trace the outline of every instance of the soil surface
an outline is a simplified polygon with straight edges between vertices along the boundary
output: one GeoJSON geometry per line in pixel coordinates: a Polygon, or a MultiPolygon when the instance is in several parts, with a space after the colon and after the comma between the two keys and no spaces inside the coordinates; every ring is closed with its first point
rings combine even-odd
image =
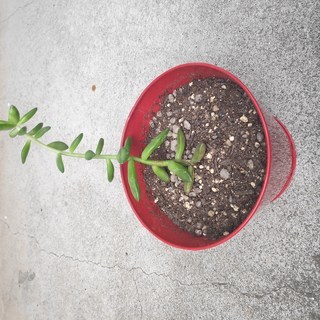
{"type": "Polygon", "coordinates": [[[150,129],[146,143],[161,131],[168,127],[170,131],[164,144],[154,152],[150,159],[174,159],[177,142],[177,131],[181,126],[186,137],[186,147],[184,159],[191,159],[194,149],[199,142],[204,142],[208,148],[204,159],[195,165],[195,182],[192,190],[187,196],[184,192],[182,180],[171,174],[171,182],[167,184],[161,181],[155,176],[150,167],[146,167],[144,174],[148,189],[161,210],[176,224],[183,229],[198,236],[205,236],[211,239],[217,239],[230,233],[245,219],[258,198],[264,178],[266,163],[266,150],[263,129],[253,104],[242,89],[231,81],[215,78],[200,80],[196,79],[171,93],[163,98],[160,111],[155,115],[150,123],[150,129]]]}

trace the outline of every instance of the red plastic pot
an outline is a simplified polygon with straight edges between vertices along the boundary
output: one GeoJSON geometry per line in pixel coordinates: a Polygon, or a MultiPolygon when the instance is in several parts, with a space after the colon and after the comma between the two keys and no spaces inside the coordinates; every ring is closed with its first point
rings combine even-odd
{"type": "Polygon", "coordinates": [[[145,138],[149,128],[149,122],[160,107],[161,98],[172,91],[196,78],[216,77],[229,79],[239,85],[251,99],[259,115],[263,126],[267,151],[267,163],[265,177],[262,189],[256,203],[247,217],[234,231],[227,236],[216,240],[209,240],[204,237],[197,237],[177,227],[158,207],[146,191],[146,186],[143,176],[143,165],[136,164],[138,178],[141,188],[141,198],[139,203],[134,199],[130,191],[127,178],[127,164],[121,165],[121,176],[127,197],[132,208],[140,222],[156,237],[170,246],[190,250],[200,250],[209,248],[219,245],[232,238],[246,225],[258,209],[278,198],[286,189],[289,185],[294,173],[296,162],[296,154],[293,140],[284,125],[277,119],[261,108],[247,87],[236,77],[228,71],[213,65],[202,63],[188,63],[173,68],[162,74],[152,81],[139,97],[127,119],[122,138],[122,146],[127,136],[133,136],[132,154],[139,157],[145,145],[145,138]]]}

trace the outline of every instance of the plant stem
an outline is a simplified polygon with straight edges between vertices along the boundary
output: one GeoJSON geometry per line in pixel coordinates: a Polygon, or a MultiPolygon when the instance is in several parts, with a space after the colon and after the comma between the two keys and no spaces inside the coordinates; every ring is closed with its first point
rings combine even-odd
{"type": "Polygon", "coordinates": [[[167,166],[169,161],[167,160],[144,160],[140,158],[132,156],[130,156],[130,159],[133,159],[135,161],[143,164],[152,166],[152,165],[156,166],[165,167],[167,166]]]}
{"type": "MultiPolygon", "coordinates": [[[[81,158],[85,158],[85,155],[80,153],[73,153],[65,151],[63,151],[63,152],[50,147],[40,141],[36,139],[32,136],[28,134],[25,134],[25,137],[43,148],[48,150],[57,154],[59,153],[62,155],[70,157],[81,158]]],[[[112,155],[106,154],[104,155],[97,155],[93,158],[96,159],[116,159],[116,155],[112,155]]]]}
{"type": "MultiPolygon", "coordinates": [[[[85,158],[85,154],[79,153],[73,153],[65,151],[60,151],[50,147],[40,141],[32,136],[28,134],[23,135],[29,140],[30,140],[41,147],[49,151],[53,152],[57,154],[59,153],[64,156],[78,158],[85,158]]],[[[133,159],[135,161],[143,164],[152,166],[153,165],[162,167],[166,167],[168,164],[168,160],[144,160],[138,157],[132,156],[130,156],[129,159],[133,159]]],[[[106,154],[100,154],[102,155],[97,155],[92,159],[102,159],[106,160],[107,159],[114,160],[118,159],[116,155],[106,154]]]]}

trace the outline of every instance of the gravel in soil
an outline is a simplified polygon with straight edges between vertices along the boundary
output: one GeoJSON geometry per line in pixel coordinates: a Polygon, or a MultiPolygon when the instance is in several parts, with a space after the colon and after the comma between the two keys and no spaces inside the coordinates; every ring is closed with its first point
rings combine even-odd
{"type": "Polygon", "coordinates": [[[197,236],[205,236],[211,239],[217,239],[227,235],[243,222],[254,205],[259,195],[264,178],[266,163],[266,149],[262,125],[253,104],[242,89],[231,81],[217,78],[197,79],[179,88],[163,98],[160,111],[156,113],[150,123],[150,129],[146,143],[161,131],[168,127],[170,131],[164,144],[154,152],[150,159],[174,159],[177,142],[177,131],[181,126],[186,137],[186,148],[184,156],[185,161],[191,158],[196,146],[200,142],[204,142],[208,148],[203,160],[194,166],[195,172],[195,182],[192,190],[187,196],[184,192],[182,180],[172,174],[170,183],[161,182],[153,173],[150,167],[146,167],[144,174],[148,190],[161,210],[176,224],[181,228],[197,236]]]}

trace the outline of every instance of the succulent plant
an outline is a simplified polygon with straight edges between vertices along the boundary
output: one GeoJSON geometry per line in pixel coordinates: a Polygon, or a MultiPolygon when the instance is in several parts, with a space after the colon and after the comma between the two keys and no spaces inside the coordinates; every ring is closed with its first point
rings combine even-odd
{"type": "Polygon", "coordinates": [[[0,120],[0,131],[8,131],[11,138],[22,136],[27,140],[21,152],[21,160],[23,164],[25,163],[32,144],[37,145],[56,154],[56,165],[60,172],[64,173],[65,169],[63,159],[65,157],[82,158],[88,160],[98,159],[106,161],[107,178],[110,183],[114,177],[114,168],[113,161],[117,161],[121,164],[128,162],[128,182],[133,196],[138,202],[140,199],[140,189],[137,177],[135,163],[141,163],[151,167],[155,175],[161,180],[167,183],[170,182],[170,173],[174,174],[184,182],[184,191],[188,194],[192,189],[194,178],[194,170],[193,166],[203,158],[206,151],[206,147],[204,143],[199,143],[196,148],[191,160],[183,160],[183,156],[185,151],[185,137],[181,127],[177,134],[177,143],[175,159],[165,160],[150,160],[150,157],[155,150],[160,147],[165,140],[169,132],[169,128],[164,130],[151,140],[143,150],[140,157],[132,156],[130,152],[133,141],[131,137],[127,138],[124,144],[120,149],[117,154],[103,154],[104,138],[99,139],[95,151],[88,150],[84,153],[79,153],[75,152],[81,142],[83,137],[83,133],[79,134],[72,142],[69,147],[65,142],[59,141],[54,141],[47,144],[39,140],[52,128],[48,126],[43,126],[43,123],[39,123],[29,131],[25,125],[37,112],[37,107],[31,110],[21,117],[18,109],[14,106],[10,106],[9,111],[8,120],[0,120]]]}

